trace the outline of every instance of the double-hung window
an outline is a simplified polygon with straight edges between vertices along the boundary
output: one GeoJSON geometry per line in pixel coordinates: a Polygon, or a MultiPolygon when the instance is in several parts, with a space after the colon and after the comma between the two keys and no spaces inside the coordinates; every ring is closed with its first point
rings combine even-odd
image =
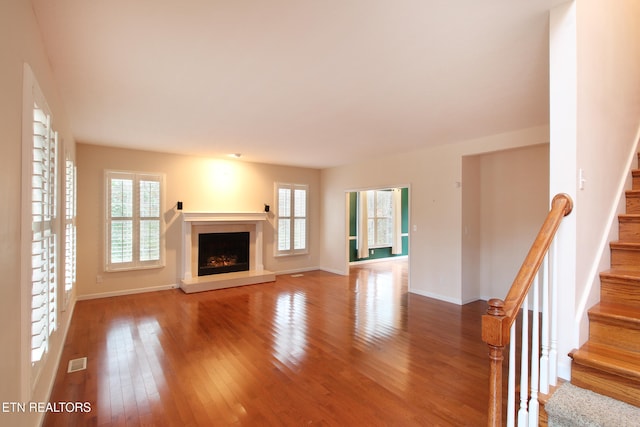
{"type": "Polygon", "coordinates": [[[163,237],[163,228],[161,214],[161,205],[164,176],[159,174],[113,171],[106,171],[106,222],[105,226],[106,236],[106,252],[105,271],[161,267],[164,262],[163,237]]]}
{"type": "Polygon", "coordinates": [[[308,185],[296,184],[276,183],[277,210],[276,233],[277,238],[276,255],[290,255],[308,253],[308,185]]]}
{"type": "Polygon", "coordinates": [[[367,207],[368,217],[367,221],[368,235],[368,245],[370,248],[381,247],[387,247],[392,245],[393,233],[393,193],[389,190],[369,190],[367,196],[367,207]]]}

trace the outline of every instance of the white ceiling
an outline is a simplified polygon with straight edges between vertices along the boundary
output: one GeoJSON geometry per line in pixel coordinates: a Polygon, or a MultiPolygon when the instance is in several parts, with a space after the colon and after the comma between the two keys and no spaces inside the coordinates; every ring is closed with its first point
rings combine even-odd
{"type": "Polygon", "coordinates": [[[78,142],[178,153],[218,156],[239,152],[249,161],[321,168],[350,163],[360,158],[448,143],[548,123],[548,10],[560,0],[157,0],[32,0],[55,76],[78,142]]]}

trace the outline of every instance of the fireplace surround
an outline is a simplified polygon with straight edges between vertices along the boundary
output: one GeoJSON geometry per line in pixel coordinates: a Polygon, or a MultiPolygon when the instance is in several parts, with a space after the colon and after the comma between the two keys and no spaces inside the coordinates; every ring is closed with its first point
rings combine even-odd
{"type": "MultiPolygon", "coordinates": [[[[262,257],[263,253],[263,225],[267,218],[267,214],[261,212],[235,213],[182,212],[181,276],[179,280],[180,286],[184,292],[189,293],[275,281],[275,274],[264,269],[262,257]],[[248,242],[248,256],[246,260],[247,268],[242,267],[242,271],[233,271],[235,267],[223,268],[214,274],[201,274],[199,265],[201,261],[199,247],[201,236],[209,234],[232,235],[245,235],[248,242]]],[[[205,261],[213,264],[238,263],[238,258],[234,261],[223,259],[235,257],[229,255],[217,254],[215,249],[207,256],[205,261]]],[[[217,243],[218,247],[225,244],[217,243]]]]}

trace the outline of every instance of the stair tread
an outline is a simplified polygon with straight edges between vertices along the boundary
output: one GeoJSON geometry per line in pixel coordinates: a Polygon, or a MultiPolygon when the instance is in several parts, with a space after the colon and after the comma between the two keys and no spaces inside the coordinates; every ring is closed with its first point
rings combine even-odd
{"type": "Polygon", "coordinates": [[[600,272],[600,277],[619,279],[623,280],[628,281],[640,280],[640,271],[628,270],[623,269],[619,268],[615,268],[607,270],[600,272]]]}
{"type": "Polygon", "coordinates": [[[640,214],[636,214],[627,213],[623,214],[618,215],[619,220],[624,221],[633,222],[637,221],[640,222],[640,214]]]}
{"type": "Polygon", "coordinates": [[[629,305],[612,303],[603,303],[601,302],[589,309],[589,315],[591,319],[599,318],[597,319],[607,318],[621,322],[627,323],[629,327],[633,327],[640,330],[640,307],[637,307],[629,305]]]}
{"type": "Polygon", "coordinates": [[[616,248],[620,249],[635,250],[640,250],[640,242],[621,240],[616,240],[618,241],[614,241],[610,242],[610,246],[612,249],[616,248]]]}
{"type": "Polygon", "coordinates": [[[570,354],[574,362],[597,369],[622,376],[640,382],[640,353],[621,349],[603,344],[599,344],[588,341],[579,349],[570,354]]]}

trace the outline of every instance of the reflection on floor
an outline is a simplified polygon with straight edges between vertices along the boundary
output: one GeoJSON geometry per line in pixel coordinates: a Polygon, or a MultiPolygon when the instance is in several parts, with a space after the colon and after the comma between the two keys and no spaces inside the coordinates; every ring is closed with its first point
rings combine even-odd
{"type": "Polygon", "coordinates": [[[308,425],[363,426],[486,425],[488,366],[485,346],[480,339],[480,317],[487,307],[480,301],[462,307],[407,293],[407,262],[399,261],[359,265],[347,277],[320,271],[278,276],[276,282],[187,295],[177,290],[77,302],[51,400],[90,402],[90,413],[47,413],[45,426],[89,425],[228,426],[293,426],[308,425]],[[88,356],[88,370],[68,374],[64,372],[68,359],[88,356]]]}

